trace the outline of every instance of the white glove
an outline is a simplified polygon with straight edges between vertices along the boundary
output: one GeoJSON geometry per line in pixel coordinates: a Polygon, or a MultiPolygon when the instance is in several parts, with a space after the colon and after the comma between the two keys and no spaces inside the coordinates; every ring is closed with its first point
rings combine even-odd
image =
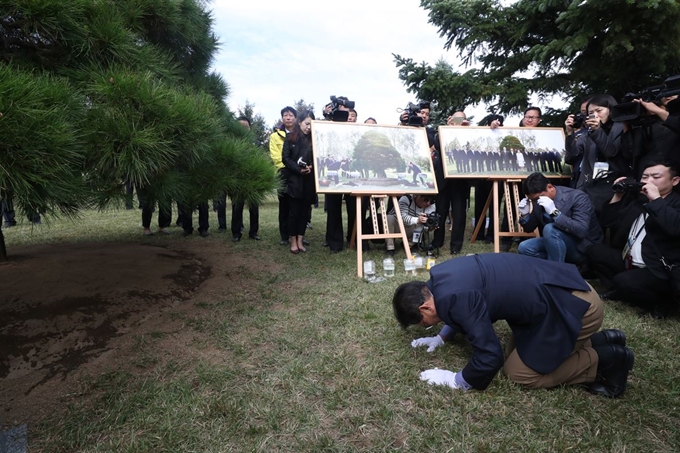
{"type": "Polygon", "coordinates": [[[531,208],[530,201],[529,199],[525,197],[519,202],[518,207],[519,212],[521,216],[525,216],[529,214],[531,208]]]}
{"type": "Polygon", "coordinates": [[[546,196],[540,196],[537,201],[538,204],[543,207],[544,211],[549,215],[553,214],[556,209],[555,205],[553,201],[550,197],[546,196]]]}
{"type": "Polygon", "coordinates": [[[431,385],[446,385],[454,389],[460,389],[460,387],[455,381],[455,377],[457,373],[451,371],[434,368],[435,369],[428,370],[421,372],[420,376],[420,380],[426,381],[431,385]]]}
{"type": "Polygon", "coordinates": [[[444,341],[442,337],[438,335],[431,337],[425,337],[413,340],[411,346],[414,348],[422,346],[428,346],[427,352],[432,352],[438,347],[444,344],[444,341]]]}

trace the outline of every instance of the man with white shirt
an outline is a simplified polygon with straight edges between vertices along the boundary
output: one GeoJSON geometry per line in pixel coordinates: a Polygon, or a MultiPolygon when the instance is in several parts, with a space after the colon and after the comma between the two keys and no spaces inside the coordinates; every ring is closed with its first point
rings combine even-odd
{"type": "Polygon", "coordinates": [[[678,282],[676,267],[680,270],[680,196],[673,189],[680,181],[677,162],[665,159],[647,162],[638,186],[623,178],[616,179],[615,183],[628,183],[602,208],[601,223],[603,228],[612,227],[614,232],[611,241],[611,245],[597,244],[590,247],[587,252],[591,269],[596,272],[607,291],[602,294],[603,298],[619,300],[643,306],[659,317],[666,316],[677,304],[678,291],[673,288],[678,282]]]}

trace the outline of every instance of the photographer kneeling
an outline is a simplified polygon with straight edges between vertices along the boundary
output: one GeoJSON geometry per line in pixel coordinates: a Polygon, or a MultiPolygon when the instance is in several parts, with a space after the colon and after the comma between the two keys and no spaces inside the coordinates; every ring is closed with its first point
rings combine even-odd
{"type": "Polygon", "coordinates": [[[642,172],[641,182],[637,183],[625,178],[617,178],[613,188],[616,193],[603,208],[601,220],[602,227],[613,227],[612,246],[597,243],[586,250],[591,269],[596,272],[607,291],[601,295],[603,299],[613,299],[640,305],[651,311],[655,317],[666,317],[675,306],[678,292],[673,286],[679,282],[672,277],[680,263],[680,196],[672,190],[680,181],[677,162],[670,160],[648,161],[642,172]]]}
{"type": "MultiPolygon", "coordinates": [[[[399,207],[406,234],[412,238],[412,242],[411,246],[418,245],[421,241],[421,235],[429,231],[430,227],[436,228],[439,222],[434,218],[436,215],[436,208],[433,202],[434,196],[428,195],[404,195],[399,200],[399,207]]],[[[388,228],[390,233],[397,233],[398,221],[394,207],[387,215],[388,228]]],[[[394,239],[386,239],[387,255],[394,256],[394,239]]],[[[404,247],[408,246],[404,243],[404,247]]]]}

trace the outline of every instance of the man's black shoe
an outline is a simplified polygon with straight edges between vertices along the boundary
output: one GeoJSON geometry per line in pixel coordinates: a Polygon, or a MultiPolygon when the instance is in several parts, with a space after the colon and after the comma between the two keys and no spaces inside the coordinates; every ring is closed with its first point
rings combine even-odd
{"type": "Polygon", "coordinates": [[[13,222],[5,222],[4,224],[4,228],[8,228],[13,227],[17,225],[17,222],[15,221],[11,221],[13,222]]]}
{"type": "Polygon", "coordinates": [[[287,240],[281,240],[280,243],[281,246],[284,246],[289,244],[289,241],[287,240]]]}
{"type": "Polygon", "coordinates": [[[235,243],[240,241],[241,240],[241,236],[234,236],[232,240],[234,243],[235,241],[235,243]]]}
{"type": "Polygon", "coordinates": [[[209,236],[209,232],[205,231],[199,231],[199,235],[204,238],[209,236]]]}
{"type": "Polygon", "coordinates": [[[225,232],[226,232],[227,228],[225,227],[218,227],[218,232],[222,233],[225,232]]]}
{"type": "Polygon", "coordinates": [[[620,330],[614,329],[608,329],[595,333],[590,338],[593,348],[608,345],[615,345],[626,346],[626,336],[624,332],[620,330]]]}
{"type": "Polygon", "coordinates": [[[588,387],[591,393],[611,398],[617,398],[623,395],[626,389],[628,375],[634,364],[634,352],[625,346],[615,345],[607,345],[600,347],[594,348],[598,354],[599,358],[596,380],[588,387]]]}
{"type": "Polygon", "coordinates": [[[460,249],[451,249],[450,251],[451,255],[456,255],[460,253],[460,249]]]}
{"type": "Polygon", "coordinates": [[[393,249],[391,250],[387,250],[386,253],[388,257],[393,257],[395,254],[395,250],[393,249]]]}
{"type": "Polygon", "coordinates": [[[192,235],[193,231],[191,231],[185,230],[182,234],[183,237],[188,237],[192,235]]]}
{"type": "Polygon", "coordinates": [[[614,300],[615,300],[617,294],[617,290],[609,290],[598,294],[601,300],[605,301],[614,300]]]}
{"type": "Polygon", "coordinates": [[[308,240],[307,242],[307,240],[303,238],[302,242],[304,246],[306,246],[310,244],[308,240]]]}
{"type": "Polygon", "coordinates": [[[251,235],[249,235],[250,238],[255,240],[260,242],[261,238],[259,235],[255,234],[251,235]]]}

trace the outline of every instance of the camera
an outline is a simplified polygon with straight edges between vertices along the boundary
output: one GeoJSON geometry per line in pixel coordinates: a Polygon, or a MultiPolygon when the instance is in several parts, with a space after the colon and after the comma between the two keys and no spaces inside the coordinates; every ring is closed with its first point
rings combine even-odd
{"type": "Polygon", "coordinates": [[[573,126],[571,126],[575,129],[578,129],[583,128],[588,117],[587,115],[581,112],[574,114],[573,122],[573,126]]]}
{"type": "Polygon", "coordinates": [[[622,102],[610,109],[610,116],[612,120],[617,122],[628,121],[632,122],[641,120],[646,114],[646,110],[639,102],[632,102],[636,99],[640,99],[646,102],[653,102],[658,104],[663,98],[680,94],[680,75],[675,75],[664,80],[663,84],[646,88],[638,93],[628,93],[622,98],[622,102]]]}
{"type": "Polygon", "coordinates": [[[632,178],[628,178],[624,180],[614,184],[611,189],[616,193],[635,192],[639,192],[646,183],[638,182],[632,178]]]}
{"type": "Polygon", "coordinates": [[[428,214],[427,219],[425,225],[426,226],[430,229],[436,229],[439,227],[441,216],[436,212],[430,212],[432,213],[428,214]]]}
{"type": "Polygon", "coordinates": [[[403,112],[407,113],[408,117],[406,124],[410,126],[423,126],[423,119],[418,115],[422,109],[426,108],[427,109],[431,108],[429,102],[421,102],[418,104],[416,104],[409,102],[403,110],[403,112]]]}
{"type": "Polygon", "coordinates": [[[350,100],[346,97],[343,96],[337,97],[333,95],[330,98],[331,102],[325,106],[323,116],[328,120],[339,122],[347,122],[349,115],[349,111],[338,110],[340,106],[344,106],[348,109],[353,109],[355,106],[355,102],[350,100]],[[326,113],[326,108],[330,106],[330,112],[326,113]]]}
{"type": "Polygon", "coordinates": [[[297,163],[301,169],[303,169],[308,168],[308,164],[302,160],[302,157],[300,157],[297,162],[297,163]]]}

